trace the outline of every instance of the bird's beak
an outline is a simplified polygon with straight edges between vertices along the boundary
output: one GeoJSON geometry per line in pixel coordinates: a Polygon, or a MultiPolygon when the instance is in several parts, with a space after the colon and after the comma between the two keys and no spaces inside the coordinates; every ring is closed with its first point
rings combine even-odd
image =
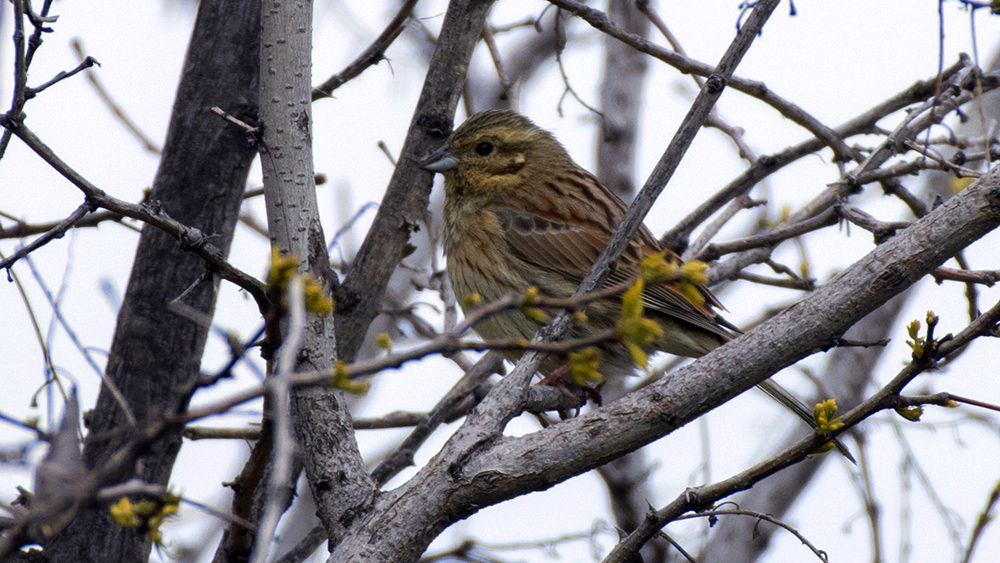
{"type": "Polygon", "coordinates": [[[459,161],[455,156],[448,152],[448,146],[444,145],[432,153],[420,163],[420,168],[433,172],[443,172],[453,168],[458,165],[459,161]]]}

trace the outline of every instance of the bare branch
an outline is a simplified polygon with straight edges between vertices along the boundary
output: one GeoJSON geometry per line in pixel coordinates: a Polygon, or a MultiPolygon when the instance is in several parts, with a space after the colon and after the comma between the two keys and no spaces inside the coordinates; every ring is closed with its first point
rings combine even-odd
{"type": "Polygon", "coordinates": [[[417,163],[443,142],[449,133],[473,48],[481,36],[487,12],[493,0],[453,0],[450,4],[417,107],[396,167],[373,224],[353,263],[349,268],[337,293],[337,323],[339,358],[351,362],[359,348],[367,328],[376,314],[390,276],[403,256],[412,234],[422,222],[432,184],[432,174],[419,170],[417,163]]]}
{"type": "Polygon", "coordinates": [[[13,132],[30,148],[58,172],[83,192],[91,204],[122,216],[134,218],[157,227],[180,242],[182,247],[198,255],[219,272],[223,278],[244,289],[253,296],[262,311],[266,311],[269,306],[264,286],[260,281],[229,264],[221,250],[208,241],[210,237],[206,236],[198,229],[181,224],[169,216],[153,202],[146,204],[136,205],[114,198],[88,181],[63,161],[23,124],[13,128],[13,132]]]}
{"type": "Polygon", "coordinates": [[[332,97],[333,91],[352,79],[358,76],[369,67],[377,64],[385,58],[385,52],[405,28],[405,24],[418,0],[405,0],[397,13],[380,35],[359,57],[350,63],[345,69],[329,78],[321,84],[313,89],[311,97],[312,101],[332,97]]]}

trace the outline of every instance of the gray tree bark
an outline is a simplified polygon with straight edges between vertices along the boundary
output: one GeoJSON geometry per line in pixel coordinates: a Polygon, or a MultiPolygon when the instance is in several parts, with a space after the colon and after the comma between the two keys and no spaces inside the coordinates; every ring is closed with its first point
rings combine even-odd
{"type": "MultiPolygon", "coordinates": [[[[256,47],[259,34],[258,0],[219,0],[201,2],[170,122],[162,159],[150,195],[151,204],[161,206],[171,217],[213,236],[212,242],[228,253],[248,172],[254,153],[243,132],[219,119],[208,110],[217,105],[237,116],[253,122],[257,109],[258,69],[256,47]]],[[[185,410],[199,367],[209,327],[167,310],[168,303],[193,286],[183,303],[210,318],[215,307],[218,277],[203,278],[207,272],[205,262],[158,229],[148,225],[143,229],[105,372],[123,394],[139,426],[185,410]]],[[[44,549],[50,561],[147,561],[151,543],[145,534],[113,523],[105,507],[83,509],[66,529],[44,549]]],[[[137,437],[138,428],[133,427],[107,388],[102,386],[97,406],[91,411],[84,454],[88,467],[97,468],[122,447],[137,437]]],[[[151,483],[167,484],[181,441],[180,428],[169,431],[142,452],[141,469],[134,474],[151,483]]],[[[129,479],[134,473],[122,473],[116,480],[129,479]]]]}

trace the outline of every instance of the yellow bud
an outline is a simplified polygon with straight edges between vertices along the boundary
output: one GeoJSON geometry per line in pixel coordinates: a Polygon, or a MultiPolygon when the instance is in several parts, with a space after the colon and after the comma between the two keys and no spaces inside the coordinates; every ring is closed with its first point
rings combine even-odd
{"type": "Polygon", "coordinates": [[[521,310],[524,315],[531,320],[539,324],[544,324],[548,322],[550,318],[546,312],[540,309],[532,307],[523,307],[521,310]]]}
{"type": "Polygon", "coordinates": [[[703,262],[695,260],[686,263],[681,267],[682,277],[682,281],[692,284],[702,285],[708,282],[708,274],[707,276],[708,265],[703,262]]]}
{"type": "Polygon", "coordinates": [[[636,365],[645,368],[648,364],[648,357],[644,350],[639,346],[633,343],[626,343],[626,346],[632,357],[636,365]]]}
{"type": "Polygon", "coordinates": [[[701,306],[705,304],[705,298],[701,290],[698,286],[686,281],[683,281],[677,285],[677,289],[690,301],[696,305],[701,306]]]}
{"type": "Polygon", "coordinates": [[[895,412],[905,419],[912,422],[918,422],[922,416],[923,410],[921,406],[913,406],[909,407],[900,407],[894,408],[895,412]]]}
{"type": "Polygon", "coordinates": [[[376,337],[375,344],[379,347],[387,350],[391,349],[393,343],[390,337],[387,333],[379,333],[376,337]]]}
{"type": "Polygon", "coordinates": [[[328,315],[333,313],[335,309],[335,303],[323,287],[311,274],[307,274],[304,281],[304,290],[305,304],[307,311],[320,315],[328,315]]]}
{"type": "Polygon", "coordinates": [[[474,293],[463,297],[463,308],[467,309],[476,307],[480,305],[482,301],[482,299],[479,293],[474,293]]]}
{"type": "Polygon", "coordinates": [[[790,215],[792,210],[790,205],[786,204],[781,207],[780,214],[778,221],[779,224],[786,221],[790,215]]]}
{"type": "Polygon", "coordinates": [[[110,507],[110,513],[113,520],[119,525],[125,527],[137,527],[140,523],[138,514],[130,500],[126,497],[122,497],[119,501],[110,507]]]}
{"type": "Polygon", "coordinates": [[[603,376],[599,370],[599,359],[600,353],[598,349],[594,347],[590,347],[579,351],[569,353],[568,358],[568,374],[572,381],[581,387],[586,385],[591,382],[599,382],[603,380],[603,376]]]}
{"type": "Polygon", "coordinates": [[[643,308],[642,297],[642,293],[644,286],[644,281],[640,278],[627,290],[623,294],[621,318],[637,318],[642,316],[643,308]]]}
{"type": "Polygon", "coordinates": [[[270,287],[283,292],[287,286],[288,282],[297,270],[298,260],[296,256],[283,254],[277,246],[272,247],[272,255],[271,266],[268,273],[267,279],[267,283],[270,287]]]}
{"type": "Polygon", "coordinates": [[[648,255],[641,260],[640,269],[641,279],[647,282],[652,283],[668,280],[676,275],[677,267],[676,263],[666,260],[666,251],[663,251],[648,255]]]}
{"type": "Polygon", "coordinates": [[[844,423],[835,417],[837,410],[836,400],[831,398],[824,401],[818,404],[814,407],[813,417],[817,427],[820,432],[829,432],[838,430],[844,427],[844,423]]]}
{"type": "Polygon", "coordinates": [[[367,392],[370,387],[369,383],[352,380],[350,377],[349,370],[342,360],[338,360],[333,369],[333,377],[329,384],[330,387],[343,390],[355,394],[362,394],[367,392]]]}
{"type": "Polygon", "coordinates": [[[538,299],[539,291],[537,287],[532,286],[528,288],[525,292],[524,298],[521,303],[522,306],[527,306],[536,303],[538,299]]]}
{"type": "Polygon", "coordinates": [[[812,453],[824,453],[829,451],[835,447],[835,443],[831,441],[832,442],[826,442],[813,450],[812,449],[812,453]]]}

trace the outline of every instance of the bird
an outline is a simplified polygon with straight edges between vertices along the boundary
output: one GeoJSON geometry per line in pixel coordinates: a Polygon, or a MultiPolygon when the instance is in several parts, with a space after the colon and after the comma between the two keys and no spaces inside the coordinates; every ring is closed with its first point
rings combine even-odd
{"type": "MultiPolygon", "coordinates": [[[[515,111],[492,109],[473,114],[449,136],[445,144],[421,161],[421,168],[443,175],[445,192],[441,235],[448,275],[464,312],[509,295],[524,295],[531,291],[546,297],[567,297],[573,294],[606,245],[628,209],[622,200],[573,160],[561,143],[550,133],[515,111]]],[[[684,287],[675,279],[645,284],[640,293],[644,315],[658,323],[660,330],[646,348],[697,359],[734,338],[740,331],[716,312],[723,306],[702,282],[684,287]]],[[[605,282],[605,287],[622,286],[638,279],[644,258],[659,253],[669,267],[681,267],[680,257],[662,246],[643,224],[605,282]]],[[[482,319],[473,328],[483,339],[530,339],[541,326],[538,320],[516,308],[482,319]]],[[[569,337],[584,337],[614,327],[622,315],[622,294],[604,296],[586,304],[586,322],[574,324],[569,337]]],[[[598,344],[598,370],[604,377],[635,372],[634,356],[626,346],[613,340],[598,344]]],[[[817,426],[811,409],[769,378],[757,386],[813,427],[817,426]]],[[[540,372],[551,373],[566,363],[566,358],[551,355],[542,362],[540,372]]],[[[503,355],[514,362],[523,352],[508,349],[503,355]]],[[[838,448],[850,458],[849,452],[837,441],[838,448]]]]}

